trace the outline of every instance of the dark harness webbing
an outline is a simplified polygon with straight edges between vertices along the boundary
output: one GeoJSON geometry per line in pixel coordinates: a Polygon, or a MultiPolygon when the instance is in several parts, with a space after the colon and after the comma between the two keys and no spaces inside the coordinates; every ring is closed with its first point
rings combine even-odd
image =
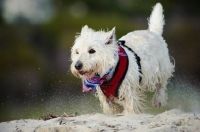
{"type": "MultiPolygon", "coordinates": [[[[113,77],[108,81],[100,85],[100,87],[103,92],[109,99],[114,100],[115,97],[118,97],[118,90],[122,82],[123,81],[128,70],[129,63],[128,56],[120,56],[119,54],[119,60],[115,69],[114,74],[113,72],[113,77]]],[[[139,57],[132,49],[125,45],[125,41],[122,40],[118,41],[118,43],[120,52],[122,52],[126,54],[125,50],[122,48],[126,48],[133,53],[136,59],[138,65],[138,69],[141,74],[142,74],[141,69],[140,59],[139,57]]],[[[139,77],[139,81],[140,83],[142,78],[140,75],[139,77]]]]}
{"type": "MultiPolygon", "coordinates": [[[[118,45],[121,45],[125,47],[135,55],[133,56],[135,56],[138,67],[138,72],[139,70],[140,74],[142,74],[141,63],[140,64],[141,59],[140,58],[131,48],[126,45],[125,46],[125,41],[123,40],[119,40],[118,43],[118,45]]],[[[143,77],[139,76],[139,82],[141,82],[142,78],[143,77]]]]}

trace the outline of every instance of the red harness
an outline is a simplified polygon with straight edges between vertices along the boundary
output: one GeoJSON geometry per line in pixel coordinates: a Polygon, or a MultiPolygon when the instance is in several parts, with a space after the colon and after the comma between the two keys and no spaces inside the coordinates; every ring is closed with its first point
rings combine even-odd
{"type": "Polygon", "coordinates": [[[118,90],[127,72],[129,63],[127,54],[126,53],[124,49],[120,46],[119,47],[119,60],[114,73],[113,76],[113,78],[110,78],[112,79],[100,85],[100,87],[103,92],[109,99],[114,100],[115,97],[118,97],[118,90]],[[122,52],[122,56],[121,54],[122,52]]]}

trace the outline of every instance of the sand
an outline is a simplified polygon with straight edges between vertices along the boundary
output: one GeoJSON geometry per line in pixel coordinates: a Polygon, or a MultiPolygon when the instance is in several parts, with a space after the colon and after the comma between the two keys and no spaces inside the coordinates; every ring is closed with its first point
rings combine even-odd
{"type": "Polygon", "coordinates": [[[120,115],[107,115],[98,113],[92,114],[81,115],[74,117],[59,117],[44,121],[45,120],[25,119],[15,120],[7,122],[0,123],[0,132],[80,132],[115,132],[113,131],[120,132],[126,132],[130,131],[139,132],[200,132],[200,113],[186,113],[176,109],[172,109],[174,110],[167,111],[160,114],[142,114],[120,115]]]}

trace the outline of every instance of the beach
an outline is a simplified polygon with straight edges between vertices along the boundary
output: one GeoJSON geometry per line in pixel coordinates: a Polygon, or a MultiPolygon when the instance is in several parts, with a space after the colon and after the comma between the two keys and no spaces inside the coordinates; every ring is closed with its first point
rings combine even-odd
{"type": "Polygon", "coordinates": [[[70,116],[66,115],[61,117],[57,117],[50,119],[23,119],[4,122],[0,123],[0,132],[57,132],[67,132],[65,131],[74,132],[116,132],[125,132],[129,131],[140,132],[159,132],[163,131],[168,132],[200,132],[200,113],[193,113],[189,112],[189,113],[176,109],[173,109],[159,114],[136,114],[124,115],[120,114],[116,115],[108,115],[97,113],[81,115],[74,116],[70,116]]]}

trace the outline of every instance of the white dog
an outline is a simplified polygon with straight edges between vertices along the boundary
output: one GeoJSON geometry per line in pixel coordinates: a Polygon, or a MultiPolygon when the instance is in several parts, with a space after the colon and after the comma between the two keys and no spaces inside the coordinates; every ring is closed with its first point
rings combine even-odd
{"type": "Polygon", "coordinates": [[[171,77],[174,70],[174,65],[170,61],[167,45],[162,36],[164,21],[163,10],[161,4],[157,3],[153,9],[152,13],[149,20],[149,26],[148,30],[144,30],[131,32],[116,41],[115,34],[115,28],[108,32],[102,31],[95,31],[88,27],[87,25],[82,28],[80,35],[76,36],[76,39],[71,51],[71,58],[72,62],[71,66],[71,70],[74,75],[81,78],[83,83],[83,91],[96,91],[103,108],[103,112],[109,114],[114,114],[124,112],[126,113],[124,114],[139,113],[144,109],[145,105],[144,103],[146,98],[145,91],[156,92],[152,100],[152,104],[156,107],[164,106],[166,104],[167,96],[165,93],[167,83],[169,78],[171,77]]]}

